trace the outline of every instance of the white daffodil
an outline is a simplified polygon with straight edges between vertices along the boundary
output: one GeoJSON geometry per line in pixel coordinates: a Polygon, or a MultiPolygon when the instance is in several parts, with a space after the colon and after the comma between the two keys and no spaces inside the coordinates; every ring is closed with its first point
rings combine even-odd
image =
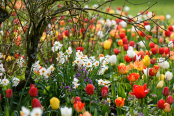
{"type": "Polygon", "coordinates": [[[83,57],[83,53],[79,50],[77,50],[76,55],[76,57],[83,57]]]}
{"type": "Polygon", "coordinates": [[[5,78],[3,80],[2,78],[1,84],[3,84],[3,86],[7,86],[9,84],[9,80],[5,78]]]}
{"type": "Polygon", "coordinates": [[[86,64],[87,69],[88,68],[92,67],[92,64],[89,59],[86,64]]]}
{"type": "Polygon", "coordinates": [[[66,51],[68,55],[69,57],[71,53],[72,55],[72,49],[73,48],[69,47],[68,48],[66,51]]]}
{"type": "Polygon", "coordinates": [[[66,107],[60,108],[61,114],[61,116],[72,116],[72,108],[69,108],[65,106],[66,107]]]}
{"type": "Polygon", "coordinates": [[[22,107],[22,111],[20,111],[20,116],[29,116],[30,114],[30,110],[23,106],[22,107]]]}
{"type": "Polygon", "coordinates": [[[15,87],[19,84],[20,80],[18,78],[14,77],[13,76],[12,83],[13,81],[13,86],[15,86],[15,87]]]}
{"type": "Polygon", "coordinates": [[[99,61],[97,61],[92,64],[96,67],[100,66],[99,65],[99,61]]]}
{"type": "Polygon", "coordinates": [[[39,71],[40,75],[44,75],[45,71],[46,73],[46,68],[42,67],[39,71]]]}

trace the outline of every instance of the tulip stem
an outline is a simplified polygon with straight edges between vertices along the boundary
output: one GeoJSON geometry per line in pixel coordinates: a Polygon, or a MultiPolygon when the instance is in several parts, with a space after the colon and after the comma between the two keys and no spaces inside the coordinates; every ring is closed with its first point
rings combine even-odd
{"type": "Polygon", "coordinates": [[[143,97],[141,100],[141,104],[142,112],[143,114],[143,97]]]}
{"type": "Polygon", "coordinates": [[[91,94],[90,96],[90,114],[91,112],[91,94]]]}

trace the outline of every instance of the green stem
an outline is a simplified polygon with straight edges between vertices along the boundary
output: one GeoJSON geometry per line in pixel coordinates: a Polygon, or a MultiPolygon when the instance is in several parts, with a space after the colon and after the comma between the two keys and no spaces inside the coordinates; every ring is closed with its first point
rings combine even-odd
{"type": "Polygon", "coordinates": [[[91,112],[91,95],[90,97],[90,114],[91,112]]]}
{"type": "Polygon", "coordinates": [[[143,114],[143,97],[141,100],[141,104],[142,112],[143,114]]]}

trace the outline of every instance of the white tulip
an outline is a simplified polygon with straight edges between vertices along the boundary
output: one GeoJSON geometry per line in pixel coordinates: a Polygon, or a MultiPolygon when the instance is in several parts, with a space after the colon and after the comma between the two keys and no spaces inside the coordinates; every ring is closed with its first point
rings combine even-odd
{"type": "Polygon", "coordinates": [[[144,75],[149,76],[149,67],[147,71],[147,67],[146,69],[143,69],[144,75]]]}
{"type": "Polygon", "coordinates": [[[144,46],[145,48],[145,41],[141,41],[137,43],[139,44],[138,45],[143,48],[144,46]]]}
{"type": "Polygon", "coordinates": [[[159,67],[163,67],[165,59],[166,58],[159,58],[158,62],[160,63],[158,63],[159,67]]]}
{"type": "Polygon", "coordinates": [[[172,72],[168,71],[165,73],[165,79],[169,80],[168,81],[172,79],[173,75],[172,72]]]}
{"type": "Polygon", "coordinates": [[[125,21],[121,21],[119,24],[124,28],[128,25],[127,24],[125,21]]]}
{"type": "Polygon", "coordinates": [[[170,41],[168,45],[169,48],[173,48],[173,41],[170,41]]]}
{"type": "Polygon", "coordinates": [[[145,28],[147,31],[150,31],[151,28],[150,25],[146,25],[145,28]]]}
{"type": "Polygon", "coordinates": [[[60,108],[61,112],[61,116],[72,116],[72,108],[69,108],[65,106],[66,107],[60,108]]]}
{"type": "Polygon", "coordinates": [[[129,50],[128,49],[127,54],[130,58],[134,58],[136,54],[133,50],[129,50]]]}
{"type": "Polygon", "coordinates": [[[169,68],[169,64],[166,60],[163,64],[163,68],[162,66],[163,69],[168,69],[169,68]]]}
{"type": "Polygon", "coordinates": [[[117,59],[116,55],[113,55],[109,57],[109,62],[112,64],[116,64],[117,60],[117,59]]]}

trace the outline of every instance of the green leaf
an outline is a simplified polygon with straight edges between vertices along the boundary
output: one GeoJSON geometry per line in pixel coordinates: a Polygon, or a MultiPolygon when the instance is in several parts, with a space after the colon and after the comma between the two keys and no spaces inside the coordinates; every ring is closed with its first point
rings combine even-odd
{"type": "Polygon", "coordinates": [[[126,98],[125,91],[120,83],[118,83],[117,88],[118,88],[117,92],[119,97],[126,98]]]}

